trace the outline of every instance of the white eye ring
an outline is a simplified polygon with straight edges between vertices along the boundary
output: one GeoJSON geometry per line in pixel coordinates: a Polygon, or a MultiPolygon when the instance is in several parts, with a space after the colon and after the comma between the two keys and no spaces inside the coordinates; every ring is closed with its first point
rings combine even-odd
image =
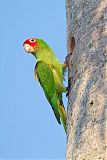
{"type": "Polygon", "coordinates": [[[30,42],[35,42],[37,40],[33,39],[30,39],[30,42]]]}

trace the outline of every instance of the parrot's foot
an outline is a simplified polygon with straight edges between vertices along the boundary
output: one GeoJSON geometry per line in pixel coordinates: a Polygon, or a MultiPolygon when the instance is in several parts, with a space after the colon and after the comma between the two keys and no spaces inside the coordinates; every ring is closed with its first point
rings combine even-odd
{"type": "Polygon", "coordinates": [[[67,93],[66,92],[66,96],[67,98],[69,94],[71,89],[71,81],[72,77],[71,76],[68,80],[68,87],[66,87],[67,93]]]}
{"type": "Polygon", "coordinates": [[[68,66],[70,58],[71,58],[72,54],[68,54],[65,59],[65,62],[64,63],[66,67],[68,66]]]}
{"type": "Polygon", "coordinates": [[[66,87],[67,93],[66,92],[66,97],[68,97],[70,90],[70,88],[68,87],[66,87]]]}
{"type": "Polygon", "coordinates": [[[68,54],[65,59],[65,61],[67,61],[68,62],[72,54],[68,54]]]}
{"type": "MultiPolygon", "coordinates": [[[[73,49],[74,51],[75,43],[75,38],[71,36],[68,38],[68,53],[70,53],[66,56],[65,61],[65,63],[64,64],[69,67],[71,65],[69,64],[71,60],[72,62],[73,49]]],[[[71,35],[72,35],[72,34],[71,33],[71,35]]]]}

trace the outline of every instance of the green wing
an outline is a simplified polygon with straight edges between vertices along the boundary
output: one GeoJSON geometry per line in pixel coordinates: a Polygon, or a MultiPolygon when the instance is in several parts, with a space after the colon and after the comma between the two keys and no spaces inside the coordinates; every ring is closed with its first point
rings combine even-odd
{"type": "Polygon", "coordinates": [[[60,120],[60,115],[58,109],[57,96],[55,88],[55,85],[53,73],[51,67],[49,65],[42,61],[38,61],[35,67],[35,71],[37,75],[37,77],[41,85],[48,100],[50,104],[51,105],[54,112],[56,118],[59,124],[61,123],[60,120]]]}

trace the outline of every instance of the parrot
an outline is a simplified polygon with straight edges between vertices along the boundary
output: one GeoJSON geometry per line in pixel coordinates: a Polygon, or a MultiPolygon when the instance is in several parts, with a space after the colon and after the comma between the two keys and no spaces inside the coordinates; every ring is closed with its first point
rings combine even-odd
{"type": "Polygon", "coordinates": [[[67,92],[67,87],[65,87],[63,83],[64,77],[64,73],[67,66],[65,63],[63,64],[60,63],[50,46],[43,40],[38,38],[30,38],[24,41],[23,46],[25,50],[27,53],[31,53],[36,59],[36,64],[34,69],[34,73],[35,77],[39,82],[43,90],[48,101],[51,106],[58,123],[61,124],[61,122],[62,122],[65,132],[66,133],[67,133],[66,122],[66,113],[62,99],[62,94],[63,92],[67,92]]]}

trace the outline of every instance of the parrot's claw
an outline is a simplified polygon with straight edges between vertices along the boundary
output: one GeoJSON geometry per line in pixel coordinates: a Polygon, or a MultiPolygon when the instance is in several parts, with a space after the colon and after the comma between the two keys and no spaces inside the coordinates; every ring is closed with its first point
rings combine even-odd
{"type": "Polygon", "coordinates": [[[72,77],[70,77],[68,81],[68,87],[66,87],[67,93],[66,92],[66,96],[67,98],[69,94],[71,89],[71,81],[72,77]]]}
{"type": "Polygon", "coordinates": [[[70,59],[71,55],[72,54],[68,54],[65,59],[64,65],[65,64],[67,67],[68,65],[68,63],[70,59]]]}
{"type": "Polygon", "coordinates": [[[65,61],[67,61],[68,62],[72,54],[68,54],[65,59],[65,61]]]}
{"type": "Polygon", "coordinates": [[[66,97],[68,97],[70,91],[69,87],[66,87],[67,93],[66,92],[66,97]]]}

